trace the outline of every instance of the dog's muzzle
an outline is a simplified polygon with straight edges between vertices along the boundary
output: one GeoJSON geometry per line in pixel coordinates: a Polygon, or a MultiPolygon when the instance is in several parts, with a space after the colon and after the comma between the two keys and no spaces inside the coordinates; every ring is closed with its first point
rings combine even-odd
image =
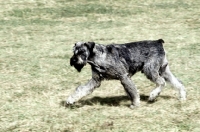
{"type": "Polygon", "coordinates": [[[70,65],[75,67],[79,73],[84,66],[86,64],[83,62],[79,63],[79,62],[78,58],[77,58],[73,56],[72,57],[70,60],[70,65]]]}

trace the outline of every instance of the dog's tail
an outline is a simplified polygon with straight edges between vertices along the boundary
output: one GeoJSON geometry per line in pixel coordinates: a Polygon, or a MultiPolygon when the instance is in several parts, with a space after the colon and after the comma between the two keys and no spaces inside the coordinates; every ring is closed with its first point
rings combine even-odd
{"type": "Polygon", "coordinates": [[[165,43],[163,39],[159,39],[158,42],[161,43],[165,43]]]}

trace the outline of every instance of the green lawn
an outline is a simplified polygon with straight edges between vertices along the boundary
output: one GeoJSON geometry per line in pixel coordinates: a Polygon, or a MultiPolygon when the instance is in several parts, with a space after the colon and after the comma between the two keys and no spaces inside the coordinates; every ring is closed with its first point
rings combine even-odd
{"type": "Polygon", "coordinates": [[[200,38],[200,11],[199,9],[200,1],[196,0],[154,0],[139,1],[133,0],[78,0],[0,0],[0,92],[1,96],[0,105],[0,132],[66,132],[200,132],[200,126],[200,46],[199,42],[200,38]],[[132,78],[140,92],[141,98],[141,107],[132,110],[128,107],[130,103],[119,81],[106,81],[90,95],[78,102],[72,107],[64,107],[62,104],[70,93],[74,91],[77,86],[85,84],[91,77],[91,72],[89,64],[79,73],[69,64],[69,60],[72,55],[72,48],[77,41],[92,41],[103,44],[132,42],[130,41],[151,40],[160,39],[164,39],[164,45],[172,72],[183,82],[187,90],[187,101],[181,102],[177,99],[178,93],[168,85],[154,103],[147,103],[147,97],[155,85],[145,78],[142,74],[138,73],[132,78]]]}

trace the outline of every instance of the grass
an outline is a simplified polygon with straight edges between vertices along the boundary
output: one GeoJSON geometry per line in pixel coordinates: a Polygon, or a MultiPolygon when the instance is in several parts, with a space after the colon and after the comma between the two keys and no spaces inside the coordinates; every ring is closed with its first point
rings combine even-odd
{"type": "Polygon", "coordinates": [[[133,0],[130,1],[126,0],[106,1],[88,0],[76,1],[68,0],[37,0],[33,1],[19,0],[11,0],[1,1],[0,18],[0,92],[1,96],[0,105],[0,132],[21,132],[34,131],[39,132],[43,131],[56,132],[125,132],[133,131],[148,132],[156,131],[164,132],[196,132],[200,131],[200,91],[199,87],[200,61],[200,46],[199,41],[200,39],[199,0],[188,1],[176,0],[171,1],[167,0],[162,1],[156,0],[139,1],[133,0]],[[75,69],[69,65],[69,59],[72,55],[72,48],[75,42],[80,41],[93,41],[104,44],[113,43],[121,43],[133,41],[153,39],[158,39],[161,38],[165,40],[165,47],[172,71],[186,85],[188,96],[187,102],[181,102],[177,100],[177,92],[169,86],[166,87],[155,103],[148,104],[147,100],[149,93],[155,86],[142,75],[138,73],[132,79],[140,91],[141,99],[141,107],[132,110],[127,107],[131,103],[126,96],[121,85],[118,81],[106,81],[89,96],[78,102],[75,106],[67,108],[63,107],[63,103],[69,94],[79,85],[86,83],[91,78],[91,71],[88,64],[81,73],[77,73],[75,69]]]}

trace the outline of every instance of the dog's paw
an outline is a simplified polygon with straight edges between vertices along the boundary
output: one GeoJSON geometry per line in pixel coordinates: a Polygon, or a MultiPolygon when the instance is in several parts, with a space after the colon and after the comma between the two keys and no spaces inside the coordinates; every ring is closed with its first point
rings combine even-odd
{"type": "Polygon", "coordinates": [[[154,102],[156,99],[156,98],[160,93],[160,89],[157,89],[153,90],[150,94],[148,101],[150,102],[154,102]]]}
{"type": "Polygon", "coordinates": [[[150,95],[148,99],[148,102],[154,102],[156,100],[156,96],[152,96],[150,95]]]}
{"type": "Polygon", "coordinates": [[[186,93],[183,89],[180,93],[180,98],[179,96],[180,101],[186,101],[186,93]]]}
{"type": "Polygon", "coordinates": [[[61,101],[60,104],[61,107],[66,107],[67,108],[73,106],[73,105],[68,103],[65,101],[61,101]]]}
{"type": "Polygon", "coordinates": [[[179,100],[183,102],[186,101],[186,97],[180,97],[179,100]]]}
{"type": "Polygon", "coordinates": [[[70,96],[69,96],[66,101],[66,105],[73,105],[74,103],[74,99],[70,96]]]}
{"type": "Polygon", "coordinates": [[[130,109],[135,109],[139,107],[139,105],[130,105],[130,109]]]}
{"type": "Polygon", "coordinates": [[[132,104],[130,106],[131,109],[134,109],[139,107],[140,105],[140,99],[139,98],[134,102],[132,102],[132,104]]]}

